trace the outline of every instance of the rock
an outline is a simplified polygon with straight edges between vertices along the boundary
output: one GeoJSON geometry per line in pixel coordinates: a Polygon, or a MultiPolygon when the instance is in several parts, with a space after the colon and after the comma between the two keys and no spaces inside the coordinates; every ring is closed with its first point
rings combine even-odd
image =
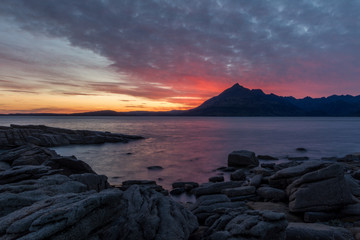
{"type": "Polygon", "coordinates": [[[224,182],[224,177],[222,176],[214,176],[209,178],[209,182],[214,182],[212,183],[219,182],[224,182]]]}
{"type": "Polygon", "coordinates": [[[307,152],[307,149],[303,148],[304,147],[302,147],[296,148],[296,151],[303,152],[307,152]]]}
{"type": "Polygon", "coordinates": [[[231,173],[230,178],[233,181],[242,181],[246,180],[246,175],[244,171],[240,169],[238,170],[234,171],[236,172],[231,173]]]}
{"type": "Polygon", "coordinates": [[[54,174],[35,179],[24,179],[15,183],[11,182],[7,184],[0,185],[0,216],[4,216],[16,210],[20,209],[24,207],[29,206],[38,201],[46,199],[53,196],[58,195],[69,193],[80,193],[86,191],[87,189],[85,185],[79,182],[73,180],[66,176],[58,174],[54,174]]]}
{"type": "Polygon", "coordinates": [[[216,194],[212,195],[206,195],[199,197],[191,209],[192,213],[196,216],[199,222],[199,223],[203,223],[207,222],[208,224],[211,222],[215,221],[214,217],[215,218],[219,217],[223,212],[229,209],[235,209],[242,208],[245,206],[243,202],[231,202],[229,198],[226,195],[222,194],[216,194]]]}
{"type": "Polygon", "coordinates": [[[91,173],[85,173],[81,174],[76,174],[70,175],[70,178],[74,180],[82,183],[87,186],[87,190],[94,190],[98,192],[108,188],[110,187],[109,183],[107,181],[107,177],[103,175],[99,175],[91,173]]]}
{"type": "Polygon", "coordinates": [[[302,157],[287,157],[288,160],[299,161],[309,160],[309,157],[305,156],[300,156],[302,157]]]}
{"type": "Polygon", "coordinates": [[[296,212],[317,211],[315,212],[327,211],[337,209],[354,202],[350,189],[344,177],[344,171],[342,166],[338,164],[333,164],[313,172],[309,172],[299,178],[289,185],[286,190],[289,197],[289,207],[290,211],[296,212]]]}
{"type": "Polygon", "coordinates": [[[285,215],[281,213],[277,213],[269,211],[256,211],[240,209],[230,209],[225,212],[217,218],[209,228],[206,234],[207,239],[261,239],[265,240],[270,239],[285,239],[285,231],[288,223],[285,218],[285,215]]]}
{"type": "Polygon", "coordinates": [[[0,161],[0,172],[3,171],[10,169],[11,167],[8,163],[0,161]]]}
{"type": "Polygon", "coordinates": [[[352,177],[358,180],[360,180],[360,170],[355,171],[352,175],[352,177]]]}
{"type": "Polygon", "coordinates": [[[120,189],[125,191],[126,190],[132,186],[135,185],[141,186],[144,188],[151,189],[161,193],[164,195],[168,195],[168,191],[166,190],[161,186],[156,184],[156,182],[151,180],[130,180],[122,182],[122,187],[121,185],[120,189]]]}
{"type": "Polygon", "coordinates": [[[243,196],[250,195],[254,194],[256,192],[256,188],[253,186],[242,186],[244,187],[240,187],[225,189],[221,191],[221,192],[229,197],[243,196]]]}
{"type": "Polygon", "coordinates": [[[204,184],[203,185],[193,190],[195,195],[198,197],[204,195],[215,194],[219,194],[224,189],[230,188],[241,187],[243,183],[244,182],[236,181],[231,181],[229,182],[210,183],[204,184]]]}
{"type": "Polygon", "coordinates": [[[357,204],[352,204],[348,205],[341,209],[340,213],[341,215],[350,216],[360,216],[360,203],[355,203],[357,204]]]}
{"type": "Polygon", "coordinates": [[[90,166],[86,163],[80,160],[79,160],[74,156],[69,157],[65,157],[59,156],[61,157],[52,158],[43,163],[45,166],[49,166],[53,169],[61,169],[62,173],[63,174],[67,175],[78,174],[87,173],[91,173],[95,174],[95,173],[90,166]]]}
{"type": "Polygon", "coordinates": [[[254,167],[256,168],[252,168],[251,171],[252,173],[256,174],[260,174],[264,176],[270,176],[274,174],[274,171],[270,169],[259,167],[254,167]]]}
{"type": "Polygon", "coordinates": [[[183,188],[174,188],[174,189],[170,191],[171,196],[172,195],[176,195],[174,196],[179,195],[180,195],[185,192],[185,189],[183,188]]]}
{"type": "Polygon", "coordinates": [[[267,201],[278,202],[278,201],[282,201],[286,199],[286,195],[285,191],[280,189],[269,187],[259,187],[256,192],[259,196],[267,201]]]}
{"type": "Polygon", "coordinates": [[[39,165],[46,161],[46,160],[50,159],[54,157],[59,157],[59,156],[55,151],[40,147],[32,145],[25,145],[20,147],[19,147],[9,150],[5,152],[0,155],[0,160],[1,162],[5,162],[11,165],[11,166],[30,165],[39,165]]]}
{"type": "Polygon", "coordinates": [[[350,174],[345,174],[344,176],[348,186],[349,186],[352,194],[357,197],[360,197],[360,182],[352,177],[350,174]]]}
{"type": "Polygon", "coordinates": [[[264,168],[274,169],[276,164],[274,163],[263,163],[260,165],[263,169],[264,168]]]}
{"type": "Polygon", "coordinates": [[[299,165],[294,166],[283,169],[278,171],[273,175],[269,178],[269,183],[271,187],[280,188],[284,189],[296,179],[305,174],[309,172],[315,171],[324,167],[325,166],[329,165],[328,163],[320,161],[308,161],[310,162],[305,162],[299,165]]]}
{"type": "Polygon", "coordinates": [[[25,180],[35,179],[42,178],[40,177],[51,175],[59,172],[59,170],[53,170],[49,167],[45,166],[32,166],[28,165],[30,166],[17,166],[2,172],[0,172],[0,184],[7,184],[14,183],[25,180]]]}
{"type": "Polygon", "coordinates": [[[196,188],[199,187],[199,184],[195,182],[174,182],[172,185],[173,188],[185,188],[186,185],[192,186],[192,188],[196,188]]]}
{"type": "Polygon", "coordinates": [[[278,158],[267,155],[258,155],[257,158],[261,160],[280,160],[278,158]]]}
{"type": "Polygon", "coordinates": [[[163,170],[163,167],[159,166],[150,166],[146,168],[149,170],[163,170]]]}
{"type": "Polygon", "coordinates": [[[280,202],[275,203],[273,202],[247,202],[246,205],[251,209],[255,210],[259,210],[263,211],[264,210],[268,210],[285,214],[287,221],[292,222],[302,222],[302,219],[296,215],[290,212],[287,204],[280,202]]]}
{"type": "Polygon", "coordinates": [[[312,223],[323,222],[329,221],[338,217],[338,216],[336,213],[332,212],[305,212],[304,215],[304,222],[308,223],[312,223]]]}
{"type": "Polygon", "coordinates": [[[228,166],[241,167],[252,167],[260,165],[258,160],[255,156],[255,153],[250,151],[244,150],[240,150],[242,151],[234,151],[228,155],[228,166]]]}
{"type": "Polygon", "coordinates": [[[0,142],[1,140],[0,148],[7,149],[29,144],[35,144],[44,147],[50,147],[67,145],[72,144],[96,144],[108,142],[121,142],[125,143],[132,140],[143,139],[143,137],[130,135],[118,134],[113,134],[109,132],[105,132],[81,130],[72,130],[59,128],[49,127],[41,125],[10,125],[10,127],[0,127],[0,142]]]}
{"type": "Polygon", "coordinates": [[[354,239],[350,231],[343,228],[337,227],[333,227],[322,224],[314,223],[289,223],[289,224],[286,230],[286,240],[297,240],[295,239],[303,240],[311,240],[315,239],[320,240],[349,240],[354,239]]]}
{"type": "Polygon", "coordinates": [[[260,186],[262,179],[263,175],[262,174],[258,174],[256,175],[251,178],[250,177],[249,185],[252,186],[256,187],[256,188],[260,186]]]}

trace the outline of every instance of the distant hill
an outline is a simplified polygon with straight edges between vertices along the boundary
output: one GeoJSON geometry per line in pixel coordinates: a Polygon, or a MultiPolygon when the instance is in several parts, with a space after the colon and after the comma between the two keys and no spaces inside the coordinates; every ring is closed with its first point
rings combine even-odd
{"type": "Polygon", "coordinates": [[[131,112],[118,112],[109,110],[71,114],[32,113],[26,114],[8,114],[11,115],[28,115],[37,116],[51,115],[90,116],[360,116],[360,96],[342,95],[335,95],[327,97],[317,98],[308,97],[301,99],[297,99],[293,97],[283,97],[272,94],[265,94],[261,89],[255,89],[251,90],[236,83],[232,87],[227,89],[217,96],[209,99],[199,106],[193,109],[187,110],[176,110],[164,112],[135,111],[131,112]]]}

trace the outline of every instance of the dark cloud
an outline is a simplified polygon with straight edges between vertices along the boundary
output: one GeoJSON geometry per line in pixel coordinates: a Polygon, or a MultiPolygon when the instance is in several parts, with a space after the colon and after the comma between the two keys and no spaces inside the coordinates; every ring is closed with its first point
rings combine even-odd
{"type": "Polygon", "coordinates": [[[0,6],[0,14],[20,24],[22,28],[29,31],[68,39],[73,46],[89,49],[108,58],[119,72],[126,73],[138,88],[132,89],[113,84],[100,83],[91,85],[95,90],[147,97],[155,99],[172,95],[170,94],[186,95],[191,93],[192,85],[198,83],[197,77],[205,79],[210,83],[219,81],[228,84],[238,81],[253,82],[266,85],[266,82],[279,83],[306,81],[317,81],[321,83],[335,83],[341,81],[352,83],[359,87],[358,81],[360,62],[360,1],[318,0],[301,0],[297,1],[279,0],[252,1],[246,0],[186,0],[182,1],[164,0],[89,0],[83,1],[59,0],[3,0],[0,6]],[[154,82],[169,86],[174,89],[165,89],[160,86],[150,85],[154,82]]]}

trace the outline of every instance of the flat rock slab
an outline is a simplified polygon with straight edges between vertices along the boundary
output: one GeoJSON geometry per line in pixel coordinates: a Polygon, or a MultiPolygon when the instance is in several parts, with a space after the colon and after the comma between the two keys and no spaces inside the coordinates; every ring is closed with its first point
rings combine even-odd
{"type": "Polygon", "coordinates": [[[125,143],[131,140],[144,139],[140,136],[119,134],[115,134],[108,132],[81,130],[74,130],[43,126],[45,125],[11,125],[9,127],[0,126],[0,149],[8,149],[28,144],[34,144],[38,146],[51,147],[73,144],[97,144],[109,142],[121,142],[125,143]]]}

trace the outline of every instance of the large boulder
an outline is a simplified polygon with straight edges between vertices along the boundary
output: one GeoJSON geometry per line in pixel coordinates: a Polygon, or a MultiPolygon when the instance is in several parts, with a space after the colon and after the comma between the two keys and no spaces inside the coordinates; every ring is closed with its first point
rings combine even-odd
{"type": "Polygon", "coordinates": [[[259,196],[267,201],[277,202],[282,201],[286,199],[286,195],[285,191],[280,189],[269,187],[264,186],[257,189],[257,191],[256,191],[259,196]]]}
{"type": "Polygon", "coordinates": [[[197,188],[193,189],[194,194],[198,197],[204,195],[215,194],[219,194],[224,189],[239,187],[243,186],[243,182],[237,181],[230,181],[228,182],[209,183],[204,184],[197,188]]]}
{"type": "Polygon", "coordinates": [[[315,171],[320,169],[330,164],[327,163],[322,161],[308,161],[310,162],[305,162],[299,165],[288,167],[278,171],[273,175],[269,178],[269,183],[271,187],[280,188],[284,189],[296,179],[309,172],[315,171]]]}
{"type": "Polygon", "coordinates": [[[316,223],[289,223],[289,224],[286,230],[286,239],[289,240],[315,240],[313,239],[320,240],[350,240],[354,239],[352,234],[350,231],[340,227],[334,227],[322,224],[316,223]]]}
{"type": "Polygon", "coordinates": [[[307,173],[293,182],[287,187],[286,191],[289,198],[289,207],[291,211],[296,212],[317,211],[315,212],[327,211],[337,209],[354,202],[350,187],[348,185],[344,177],[344,170],[342,166],[338,164],[331,164],[331,165],[315,171],[307,173]]]}
{"type": "Polygon", "coordinates": [[[228,155],[228,166],[241,167],[255,167],[259,165],[259,162],[255,155],[255,153],[250,151],[244,150],[240,150],[242,151],[234,151],[228,155]]]}

